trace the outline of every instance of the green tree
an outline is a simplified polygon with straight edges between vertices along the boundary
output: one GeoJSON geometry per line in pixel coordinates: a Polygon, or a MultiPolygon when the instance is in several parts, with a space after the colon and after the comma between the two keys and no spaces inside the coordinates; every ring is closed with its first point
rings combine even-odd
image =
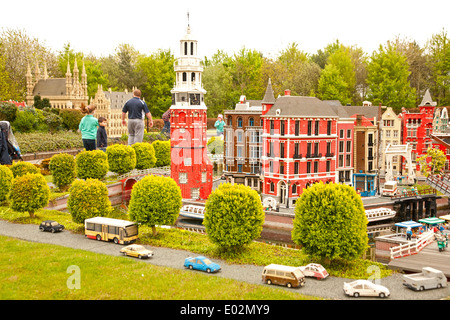
{"type": "Polygon", "coordinates": [[[233,250],[241,247],[260,237],[265,218],[262,205],[258,193],[247,186],[241,185],[221,184],[218,188],[213,191],[208,198],[205,205],[206,210],[203,223],[205,225],[208,236],[213,243],[226,250],[233,250]]]}
{"type": "Polygon", "coordinates": [[[332,64],[328,64],[322,72],[319,80],[318,87],[318,95],[320,99],[325,100],[340,100],[341,104],[345,105],[351,102],[351,98],[348,94],[349,90],[348,85],[343,78],[340,73],[337,67],[332,64]]]}
{"type": "Polygon", "coordinates": [[[129,207],[129,211],[130,219],[138,223],[152,227],[153,236],[157,235],[156,225],[173,225],[178,217],[182,204],[181,190],[172,178],[151,175],[144,178],[133,185],[129,207]]]}
{"type": "Polygon", "coordinates": [[[161,49],[150,55],[139,55],[136,64],[136,72],[139,78],[140,87],[142,94],[154,117],[160,117],[171,105],[171,90],[175,81],[175,74],[173,69],[175,58],[170,50],[161,50],[161,49]]]}
{"type": "Polygon", "coordinates": [[[441,33],[433,35],[427,44],[426,49],[429,58],[429,62],[428,66],[431,70],[431,82],[430,89],[439,106],[445,106],[450,105],[450,42],[445,29],[441,33]]]}
{"type": "MultiPolygon", "coordinates": [[[[14,100],[21,98],[19,97],[21,96],[17,95],[17,91],[16,84],[12,81],[8,72],[6,69],[5,60],[5,58],[0,50],[0,101],[2,100],[6,101],[11,99],[14,100]]],[[[0,43],[0,48],[1,50],[1,41],[0,43]]]]}
{"type": "Polygon", "coordinates": [[[420,166],[420,170],[422,174],[427,177],[430,175],[439,174],[444,167],[447,159],[445,154],[437,148],[433,148],[429,147],[426,154],[416,160],[420,166]]]}
{"type": "Polygon", "coordinates": [[[408,78],[410,74],[407,59],[395,46],[388,42],[384,47],[380,45],[378,52],[374,52],[368,65],[368,74],[367,81],[369,88],[368,99],[372,101],[374,105],[381,103],[388,106],[392,106],[394,111],[399,112],[402,107],[407,108],[415,107],[415,89],[411,87],[408,78]]]}
{"type": "Polygon", "coordinates": [[[31,218],[35,218],[35,212],[40,209],[48,205],[49,200],[50,190],[44,177],[40,174],[29,173],[15,178],[13,179],[9,197],[12,209],[21,212],[28,212],[31,218]]]}
{"type": "Polygon", "coordinates": [[[67,205],[68,210],[70,213],[74,222],[79,224],[84,223],[84,220],[90,218],[98,216],[102,217],[107,216],[111,213],[112,209],[111,203],[108,196],[108,189],[104,183],[99,180],[89,178],[85,180],[74,180],[69,190],[69,195],[67,205]]]}
{"type": "Polygon", "coordinates": [[[367,234],[367,219],[362,201],[360,197],[352,187],[342,184],[324,184],[321,182],[306,189],[304,189],[302,195],[296,204],[295,211],[295,217],[293,221],[292,239],[295,243],[303,246],[303,250],[310,256],[324,258],[327,260],[331,260],[340,258],[350,260],[360,257],[364,253],[367,248],[368,239],[367,234]]]}

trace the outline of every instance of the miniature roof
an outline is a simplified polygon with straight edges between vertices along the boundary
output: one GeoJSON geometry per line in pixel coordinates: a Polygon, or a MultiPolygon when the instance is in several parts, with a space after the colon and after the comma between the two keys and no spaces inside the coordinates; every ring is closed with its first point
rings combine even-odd
{"type": "Polygon", "coordinates": [[[291,116],[314,117],[318,117],[337,118],[338,116],[328,104],[315,97],[299,96],[284,96],[277,98],[275,104],[271,108],[266,114],[266,116],[276,116],[287,117],[291,116]],[[278,115],[277,111],[278,108],[280,110],[278,115]]]}
{"type": "Polygon", "coordinates": [[[269,77],[267,88],[266,87],[265,95],[262,101],[263,104],[274,104],[276,100],[275,101],[274,94],[272,87],[271,80],[269,77]]]}
{"type": "Polygon", "coordinates": [[[427,89],[422,101],[420,105],[421,106],[428,106],[426,105],[432,106],[436,106],[436,102],[433,101],[430,94],[429,89],[427,89]]]}
{"type": "Polygon", "coordinates": [[[435,217],[428,217],[430,218],[420,219],[419,222],[420,222],[428,224],[436,224],[443,223],[446,221],[435,217]]]}
{"type": "Polygon", "coordinates": [[[133,98],[133,93],[131,92],[124,92],[104,91],[104,92],[106,99],[109,99],[111,103],[110,108],[113,109],[122,109],[124,104],[128,101],[128,100],[133,98]]]}
{"type": "Polygon", "coordinates": [[[54,79],[40,80],[38,81],[35,86],[33,90],[33,95],[48,96],[62,96],[66,95],[66,79],[64,78],[52,78],[54,79]]]}
{"type": "Polygon", "coordinates": [[[414,228],[423,226],[422,224],[411,220],[410,221],[406,221],[397,223],[395,223],[395,227],[396,226],[403,228],[409,228],[407,227],[414,228]]]}
{"type": "Polygon", "coordinates": [[[450,214],[446,215],[440,216],[440,219],[444,219],[445,220],[450,221],[450,214]]]}

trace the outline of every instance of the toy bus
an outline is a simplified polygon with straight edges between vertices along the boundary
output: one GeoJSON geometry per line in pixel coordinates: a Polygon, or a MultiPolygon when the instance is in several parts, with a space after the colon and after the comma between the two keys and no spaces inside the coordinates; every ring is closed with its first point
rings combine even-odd
{"type": "Polygon", "coordinates": [[[138,237],[138,225],[134,222],[124,220],[102,217],[93,217],[95,218],[85,219],[85,235],[87,238],[106,241],[112,241],[117,244],[127,244],[135,241],[138,237]]]}

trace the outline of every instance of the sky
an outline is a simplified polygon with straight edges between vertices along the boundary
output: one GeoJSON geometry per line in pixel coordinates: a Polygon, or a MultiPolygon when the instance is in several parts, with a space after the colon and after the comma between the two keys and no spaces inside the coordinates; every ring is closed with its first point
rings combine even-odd
{"type": "Polygon", "coordinates": [[[68,42],[76,52],[91,53],[98,57],[112,55],[119,44],[130,44],[141,53],[150,54],[160,49],[171,49],[175,56],[179,55],[179,41],[185,35],[189,17],[189,24],[198,41],[198,56],[210,57],[220,49],[231,55],[243,48],[260,51],[263,55],[275,57],[290,44],[297,43],[299,49],[311,55],[337,40],[343,45],[360,47],[369,55],[381,45],[398,37],[416,41],[422,48],[434,34],[444,31],[450,32],[450,0],[379,0],[375,1],[359,0],[221,0],[135,0],[131,1],[117,0],[2,0],[0,4],[0,30],[9,28],[24,30],[28,36],[35,38],[56,53],[68,42]]]}

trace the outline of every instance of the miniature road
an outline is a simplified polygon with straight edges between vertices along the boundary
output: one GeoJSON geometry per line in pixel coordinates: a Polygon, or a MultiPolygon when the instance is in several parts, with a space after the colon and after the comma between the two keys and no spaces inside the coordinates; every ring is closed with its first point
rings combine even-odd
{"type": "MultiPolygon", "coordinates": [[[[122,256],[119,251],[122,246],[109,242],[98,241],[85,238],[83,235],[72,233],[66,230],[60,233],[40,232],[37,225],[15,224],[0,220],[0,235],[41,243],[45,243],[59,245],[76,249],[86,250],[102,254],[118,256],[122,256]]],[[[450,298],[450,290],[449,286],[441,289],[427,290],[420,292],[416,292],[409,289],[402,285],[402,276],[397,274],[380,280],[380,284],[387,287],[390,291],[392,295],[387,300],[434,300],[450,298]]],[[[301,288],[294,288],[290,289],[283,287],[279,287],[302,294],[330,299],[357,299],[344,294],[343,289],[343,282],[352,280],[334,277],[330,277],[321,281],[307,277],[305,286],[301,288]]],[[[264,285],[261,280],[262,267],[251,265],[238,265],[232,264],[216,259],[212,259],[220,264],[222,269],[217,273],[207,275],[229,278],[250,283],[264,285]]],[[[154,252],[154,257],[144,260],[135,260],[155,265],[183,269],[184,258],[195,255],[196,254],[187,251],[164,248],[145,246],[154,252]]],[[[380,299],[378,298],[372,298],[360,297],[359,299],[380,299]]],[[[122,257],[125,259],[136,259],[129,257],[122,257]]],[[[186,270],[186,272],[200,272],[194,271],[186,270]]]]}

